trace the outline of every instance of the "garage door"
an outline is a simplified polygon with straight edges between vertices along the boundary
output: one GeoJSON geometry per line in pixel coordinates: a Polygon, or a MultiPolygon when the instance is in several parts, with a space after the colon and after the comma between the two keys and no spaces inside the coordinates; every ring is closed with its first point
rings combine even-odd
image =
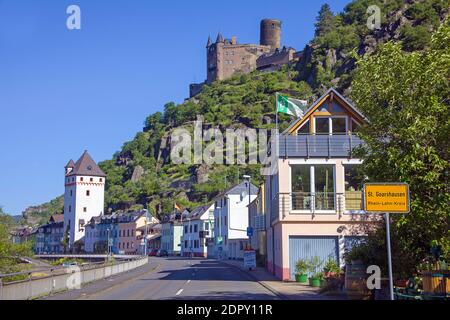
{"type": "Polygon", "coordinates": [[[309,259],[315,256],[317,256],[325,262],[330,256],[339,264],[338,255],[338,238],[332,236],[326,237],[328,236],[319,237],[321,236],[313,237],[303,237],[293,236],[289,238],[289,259],[290,277],[293,281],[295,278],[295,268],[296,262],[300,259],[309,259]]]}

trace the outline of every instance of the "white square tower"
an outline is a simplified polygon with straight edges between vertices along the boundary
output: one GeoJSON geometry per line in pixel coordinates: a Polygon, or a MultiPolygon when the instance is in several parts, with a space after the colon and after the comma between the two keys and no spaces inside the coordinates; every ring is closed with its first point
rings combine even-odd
{"type": "Polygon", "coordinates": [[[79,251],[81,247],[80,240],[84,239],[85,231],[85,225],[89,222],[92,217],[103,215],[104,209],[104,192],[106,175],[100,168],[86,151],[75,164],[71,159],[65,168],[65,184],[64,207],[64,234],[68,236],[68,247],[69,251],[79,251]]]}

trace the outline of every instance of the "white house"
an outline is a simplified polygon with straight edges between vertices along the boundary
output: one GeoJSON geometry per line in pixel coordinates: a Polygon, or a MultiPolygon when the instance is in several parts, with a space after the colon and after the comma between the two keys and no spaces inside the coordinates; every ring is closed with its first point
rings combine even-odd
{"type": "Polygon", "coordinates": [[[181,220],[181,216],[189,213],[186,210],[181,213],[175,212],[165,217],[161,223],[161,249],[166,250],[169,255],[181,255],[181,239],[183,235],[183,226],[181,220]]]}
{"type": "Polygon", "coordinates": [[[100,168],[86,150],[75,164],[71,159],[65,167],[65,183],[64,206],[64,232],[68,237],[68,250],[73,251],[79,252],[84,250],[84,245],[85,225],[92,217],[102,215],[104,211],[104,192],[106,175],[100,168]]]}
{"type": "Polygon", "coordinates": [[[207,257],[209,252],[211,254],[214,244],[213,230],[214,224],[214,204],[201,206],[193,210],[193,211],[182,216],[183,228],[183,234],[181,244],[181,254],[184,256],[188,256],[192,255],[198,257],[207,257]]]}
{"type": "Polygon", "coordinates": [[[256,198],[259,189],[247,181],[245,181],[232,187],[215,198],[215,210],[214,214],[215,228],[214,232],[215,238],[215,245],[214,256],[219,258],[238,259],[243,258],[244,249],[248,244],[247,230],[249,217],[248,211],[250,202],[256,198]]]}

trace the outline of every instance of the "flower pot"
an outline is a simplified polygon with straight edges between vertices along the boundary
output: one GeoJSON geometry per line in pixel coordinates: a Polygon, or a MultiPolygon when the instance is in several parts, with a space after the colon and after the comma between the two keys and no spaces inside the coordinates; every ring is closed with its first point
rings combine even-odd
{"type": "Polygon", "coordinates": [[[308,279],[307,274],[295,274],[295,276],[296,282],[303,283],[309,282],[308,281],[308,279]]]}
{"type": "Polygon", "coordinates": [[[321,280],[318,278],[311,278],[311,286],[314,287],[320,287],[321,285],[321,280]]]}

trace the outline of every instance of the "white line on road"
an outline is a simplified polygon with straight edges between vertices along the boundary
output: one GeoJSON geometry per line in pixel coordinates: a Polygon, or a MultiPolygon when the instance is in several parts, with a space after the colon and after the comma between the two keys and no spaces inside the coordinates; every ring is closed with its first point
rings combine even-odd
{"type": "Polygon", "coordinates": [[[178,292],[176,294],[176,296],[180,295],[182,293],[183,289],[182,289],[178,290],[178,292]]]}

